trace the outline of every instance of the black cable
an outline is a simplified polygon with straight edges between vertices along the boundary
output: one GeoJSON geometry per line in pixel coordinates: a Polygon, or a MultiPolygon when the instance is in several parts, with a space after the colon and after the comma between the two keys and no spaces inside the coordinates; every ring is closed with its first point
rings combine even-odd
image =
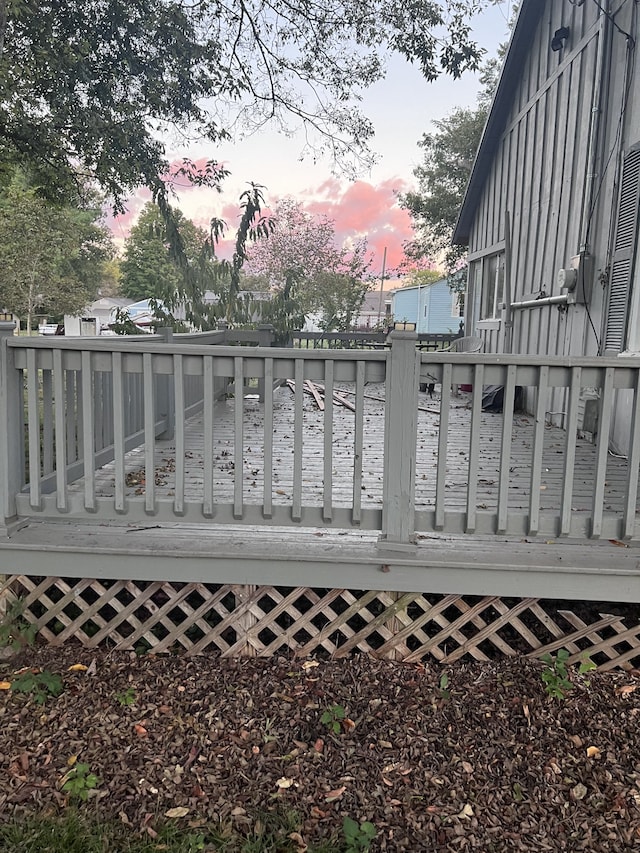
{"type": "Polygon", "coordinates": [[[600,4],[599,0],[592,0],[603,15],[604,14],[613,25],[617,29],[619,33],[626,37],[627,40],[630,44],[632,50],[635,46],[635,41],[631,34],[623,30],[617,23],[614,16],[609,12],[600,4]]]}

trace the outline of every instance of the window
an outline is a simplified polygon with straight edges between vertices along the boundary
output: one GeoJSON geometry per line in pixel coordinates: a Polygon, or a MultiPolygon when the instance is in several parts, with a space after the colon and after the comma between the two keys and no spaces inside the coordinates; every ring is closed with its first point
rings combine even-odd
{"type": "Polygon", "coordinates": [[[480,319],[494,319],[500,316],[500,305],[503,301],[505,272],[504,251],[484,257],[482,264],[482,286],[480,319]]]}

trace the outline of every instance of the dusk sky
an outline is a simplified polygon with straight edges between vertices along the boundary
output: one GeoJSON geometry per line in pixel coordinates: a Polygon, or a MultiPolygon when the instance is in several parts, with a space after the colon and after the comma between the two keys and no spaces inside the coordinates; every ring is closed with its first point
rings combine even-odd
{"type": "MultiPolygon", "coordinates": [[[[380,159],[372,169],[355,181],[331,174],[330,162],[300,157],[304,141],[301,136],[289,138],[272,130],[263,130],[246,139],[210,148],[196,146],[167,152],[177,160],[185,156],[195,160],[216,159],[232,172],[224,183],[222,195],[210,190],[195,188],[181,191],[177,204],[195,223],[207,228],[212,217],[220,217],[227,222],[231,238],[237,225],[239,196],[251,181],[264,185],[267,204],[272,208],[280,197],[291,196],[300,201],[310,213],[327,215],[334,220],[338,240],[365,237],[374,256],[371,272],[380,274],[383,252],[387,247],[387,270],[397,268],[403,259],[402,244],[412,235],[409,216],[397,206],[396,195],[414,186],[413,169],[420,161],[421,151],[417,144],[423,133],[432,127],[431,122],[444,117],[456,107],[472,107],[475,103],[479,84],[476,75],[466,74],[458,81],[443,77],[434,83],[426,82],[417,69],[399,57],[390,61],[387,77],[369,89],[364,96],[361,109],[373,122],[376,132],[371,146],[380,159]]],[[[474,20],[474,36],[491,57],[506,36],[511,0],[506,0],[488,9],[474,20]]],[[[111,224],[117,242],[121,243],[148,197],[144,192],[129,200],[127,212],[111,224]]]]}

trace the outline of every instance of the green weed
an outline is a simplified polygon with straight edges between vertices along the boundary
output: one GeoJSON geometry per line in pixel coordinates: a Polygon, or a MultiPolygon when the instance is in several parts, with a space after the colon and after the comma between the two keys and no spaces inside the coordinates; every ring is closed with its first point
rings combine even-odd
{"type": "Polygon", "coordinates": [[[36,703],[42,705],[49,696],[57,697],[63,692],[64,688],[61,677],[57,674],[52,673],[47,670],[40,672],[31,670],[27,670],[21,674],[11,682],[11,690],[15,693],[23,693],[32,695],[36,703]]]}
{"type": "Polygon", "coordinates": [[[324,711],[320,719],[322,724],[335,734],[339,734],[342,729],[342,722],[346,717],[346,713],[343,706],[335,704],[324,711]]]}
{"type": "Polygon", "coordinates": [[[65,774],[62,786],[62,791],[66,792],[73,798],[77,798],[85,802],[89,796],[89,792],[97,787],[99,783],[98,777],[90,771],[90,765],[83,763],[77,763],[65,774]]]}
{"type": "Polygon", "coordinates": [[[124,691],[120,692],[116,694],[116,699],[121,706],[126,707],[130,706],[135,704],[137,697],[136,691],[133,687],[129,687],[124,691]]]}
{"type": "MultiPolygon", "coordinates": [[[[546,665],[542,672],[541,677],[548,695],[554,698],[564,699],[574,686],[569,676],[567,662],[570,655],[566,649],[559,649],[555,656],[549,653],[544,654],[541,659],[546,665]]],[[[578,674],[582,675],[595,669],[596,665],[586,656],[581,661],[577,670],[578,674]]]]}
{"type": "Polygon", "coordinates": [[[23,619],[24,603],[17,598],[8,608],[0,623],[0,648],[9,648],[14,652],[19,652],[26,646],[30,646],[34,644],[37,633],[37,626],[23,619]]]}
{"type": "Polygon", "coordinates": [[[349,817],[345,817],[343,821],[343,833],[345,841],[345,848],[344,853],[359,853],[370,849],[371,842],[375,839],[377,834],[375,826],[370,822],[366,821],[359,823],[349,817]]]}

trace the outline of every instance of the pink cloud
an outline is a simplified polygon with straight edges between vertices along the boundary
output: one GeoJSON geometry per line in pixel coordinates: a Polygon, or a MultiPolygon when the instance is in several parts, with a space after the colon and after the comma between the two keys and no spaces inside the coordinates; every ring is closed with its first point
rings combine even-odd
{"type": "Polygon", "coordinates": [[[319,188],[325,196],[305,204],[305,209],[314,214],[326,216],[334,221],[337,239],[341,243],[350,239],[366,238],[370,250],[374,256],[372,271],[381,269],[385,246],[387,250],[387,270],[397,268],[405,258],[403,244],[413,236],[411,220],[407,212],[399,207],[397,195],[407,188],[405,182],[399,179],[385,181],[376,185],[363,181],[358,181],[346,186],[337,181],[328,181],[319,188]]]}
{"type": "MultiPolygon", "coordinates": [[[[397,269],[405,259],[402,243],[413,237],[410,216],[398,206],[398,194],[408,189],[408,185],[402,179],[389,179],[377,184],[361,181],[347,184],[331,176],[314,187],[309,187],[294,196],[302,201],[304,210],[313,215],[326,217],[334,221],[337,244],[341,245],[349,241],[366,238],[373,259],[371,274],[380,274],[384,250],[387,249],[386,270],[391,271],[397,269]]],[[[180,198],[176,203],[196,224],[208,231],[213,215],[226,222],[225,236],[217,246],[218,257],[229,258],[233,255],[236,231],[240,221],[241,212],[238,198],[235,192],[227,199],[207,188],[189,186],[180,188],[180,198]]],[[[110,226],[117,240],[126,237],[139,212],[150,197],[147,191],[141,191],[129,200],[126,213],[110,221],[110,226]]],[[[278,194],[270,192],[262,215],[271,216],[278,200],[278,194]]],[[[194,161],[197,166],[204,166],[206,160],[194,161]]]]}

